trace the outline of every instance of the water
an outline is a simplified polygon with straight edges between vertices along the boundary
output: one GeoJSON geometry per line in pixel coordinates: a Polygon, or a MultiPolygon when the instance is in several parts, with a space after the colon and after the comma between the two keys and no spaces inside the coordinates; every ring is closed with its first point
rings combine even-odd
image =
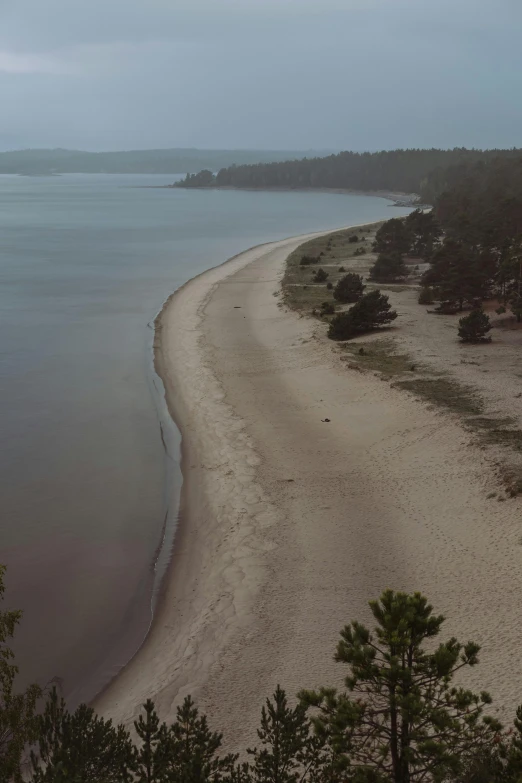
{"type": "Polygon", "coordinates": [[[22,680],[46,683],[57,677],[70,703],[92,697],[132,655],[148,631],[156,592],[171,548],[181,479],[177,462],[180,439],[166,412],[160,382],[152,369],[152,321],[169,294],[189,278],[252,245],[300,233],[404,214],[409,210],[388,209],[384,199],[336,194],[167,190],[135,187],[170,182],[173,176],[69,175],[55,178],[0,176],[0,479],[3,503],[0,531],[0,562],[7,563],[7,604],[25,611],[15,647],[22,680]]]}

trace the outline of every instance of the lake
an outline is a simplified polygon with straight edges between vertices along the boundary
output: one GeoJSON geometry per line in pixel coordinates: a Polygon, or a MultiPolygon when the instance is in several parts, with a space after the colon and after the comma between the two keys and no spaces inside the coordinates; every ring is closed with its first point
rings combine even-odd
{"type": "Polygon", "coordinates": [[[57,680],[70,704],[92,698],[133,655],[148,631],[161,579],[167,567],[174,537],[181,478],[178,462],[179,436],[166,411],[161,383],[152,367],[153,319],[170,293],[195,275],[252,245],[301,233],[407,214],[407,209],[393,208],[382,198],[311,192],[198,191],[141,187],[171,183],[173,176],[137,175],[72,175],[38,178],[5,176],[0,177],[0,476],[4,508],[0,528],[0,562],[8,565],[6,605],[25,612],[14,646],[23,682],[57,680]]]}

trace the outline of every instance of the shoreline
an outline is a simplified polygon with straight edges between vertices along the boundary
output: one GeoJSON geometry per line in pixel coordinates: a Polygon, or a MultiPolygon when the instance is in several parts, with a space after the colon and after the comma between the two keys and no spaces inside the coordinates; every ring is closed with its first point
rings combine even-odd
{"type": "Polygon", "coordinates": [[[94,703],[99,713],[128,724],[148,696],[154,699],[162,720],[173,721],[178,703],[190,692],[233,751],[253,741],[261,702],[279,682],[292,696],[300,687],[340,686],[345,672],[331,660],[340,627],[352,619],[368,620],[367,601],[387,588],[422,591],[448,618],[444,634],[474,639],[483,645],[482,664],[465,684],[493,692],[495,712],[514,708],[514,684],[522,673],[518,654],[517,611],[501,597],[521,590],[518,506],[486,503],[488,463],[461,425],[371,375],[350,371],[339,360],[337,348],[324,338],[317,323],[284,308],[276,294],[288,254],[310,237],[334,232],[329,230],[257,246],[192,279],[169,297],[157,319],[155,353],[171,412],[182,433],[183,483],[179,523],[173,554],[150,633],[132,661],[94,703]],[[503,645],[497,643],[501,627],[505,629],[503,645]]]}
{"type": "MultiPolygon", "coordinates": [[[[175,390],[176,384],[166,367],[163,354],[161,334],[172,307],[183,300],[187,290],[202,284],[203,291],[194,313],[196,319],[202,320],[204,310],[216,285],[240,269],[252,262],[250,255],[260,253],[272,246],[276,247],[290,243],[296,247],[313,237],[328,234],[351,226],[308,233],[280,240],[266,242],[251,247],[202,272],[189,280],[169,295],[154,320],[153,355],[153,370],[163,383],[166,405],[173,424],[179,430],[181,437],[179,468],[182,476],[182,482],[177,519],[170,559],[156,593],[155,607],[148,631],[139,647],[121,669],[92,700],[92,704],[97,711],[112,715],[115,710],[119,720],[130,721],[134,718],[141,702],[136,702],[132,711],[120,712],[120,700],[113,704],[112,692],[116,685],[129,669],[140,665],[139,659],[150,643],[157,624],[161,625],[173,585],[184,581],[187,570],[181,558],[188,532],[190,513],[188,472],[190,449],[184,429],[184,404],[175,390]]],[[[147,692],[142,701],[149,696],[147,692]]],[[[193,688],[190,693],[196,692],[193,688]]]]}
{"type": "Polygon", "coordinates": [[[277,192],[290,193],[294,192],[305,193],[323,193],[345,195],[352,195],[369,196],[384,199],[395,203],[387,205],[390,207],[395,207],[399,206],[408,207],[432,208],[430,205],[424,205],[417,202],[420,198],[419,194],[396,191],[378,190],[375,191],[346,188],[329,188],[299,187],[293,188],[271,187],[253,187],[219,186],[215,185],[209,186],[187,187],[177,183],[165,185],[137,186],[142,188],[165,189],[196,190],[236,191],[255,192],[277,192]]]}

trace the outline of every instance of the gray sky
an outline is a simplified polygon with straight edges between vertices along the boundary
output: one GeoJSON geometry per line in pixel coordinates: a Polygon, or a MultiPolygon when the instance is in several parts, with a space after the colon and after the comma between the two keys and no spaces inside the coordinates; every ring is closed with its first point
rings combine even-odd
{"type": "Polygon", "coordinates": [[[307,149],[311,148],[374,149],[413,146],[522,146],[522,0],[0,0],[0,148],[55,146],[96,150],[165,147],[307,149]]]}

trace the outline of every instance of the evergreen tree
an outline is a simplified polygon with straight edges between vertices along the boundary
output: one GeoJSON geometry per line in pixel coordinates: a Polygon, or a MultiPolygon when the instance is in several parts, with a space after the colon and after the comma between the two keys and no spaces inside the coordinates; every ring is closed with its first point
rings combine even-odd
{"type": "Polygon", "coordinates": [[[329,765],[328,754],[324,751],[320,738],[313,735],[310,722],[306,715],[306,708],[300,704],[293,708],[288,705],[286,694],[278,685],[273,695],[273,701],[267,699],[261,715],[261,725],[257,732],[262,748],[248,749],[248,753],[254,758],[251,767],[251,776],[254,783],[302,783],[320,778],[329,765]]]}
{"type": "Polygon", "coordinates": [[[135,751],[128,733],[123,726],[113,726],[112,721],[103,719],[96,715],[93,709],[82,704],[72,714],[67,710],[64,700],[58,697],[57,690],[53,687],[42,715],[38,716],[37,739],[38,752],[31,752],[33,774],[32,779],[33,783],[126,783],[132,780],[132,773],[135,767],[135,751]]]}
{"type": "Polygon", "coordinates": [[[348,273],[341,278],[337,283],[333,292],[333,297],[338,301],[344,303],[351,303],[355,302],[361,297],[364,292],[365,287],[362,276],[354,273],[348,273]]]}
{"type": "Polygon", "coordinates": [[[216,755],[221,745],[222,735],[209,729],[206,716],[200,715],[189,695],[177,710],[177,721],[169,728],[169,738],[167,776],[168,783],[217,783],[224,777],[232,774],[237,757],[230,754],[222,758],[216,755]]]}
{"type": "Polygon", "coordinates": [[[492,338],[486,336],[492,327],[490,321],[489,316],[480,309],[475,309],[469,315],[464,317],[459,320],[458,336],[463,342],[472,343],[489,342],[492,338]]]}
{"type": "Polygon", "coordinates": [[[370,269],[369,278],[372,280],[383,283],[386,282],[397,282],[403,280],[408,276],[408,269],[404,263],[402,255],[397,252],[388,252],[386,253],[381,253],[373,265],[370,269]]]}
{"type": "Polygon", "coordinates": [[[422,286],[434,286],[438,297],[442,301],[455,302],[461,311],[465,302],[470,302],[483,299],[488,293],[492,286],[494,273],[485,257],[464,246],[455,240],[446,240],[441,248],[435,252],[430,268],[424,274],[422,278],[422,286]]]}
{"type": "Polygon", "coordinates": [[[397,313],[391,309],[389,298],[378,290],[374,290],[362,296],[348,311],[339,313],[331,320],[328,333],[329,339],[345,340],[360,334],[367,332],[391,322],[397,318],[397,313]]]}
{"type": "MultiPolygon", "coordinates": [[[[22,615],[21,611],[11,610],[0,610],[0,783],[6,783],[13,780],[17,782],[22,780],[20,769],[25,744],[35,741],[37,726],[35,715],[36,704],[41,695],[41,689],[35,685],[31,685],[23,692],[14,692],[14,681],[19,669],[13,662],[14,656],[12,651],[7,645],[8,640],[12,638],[22,615]]],[[[4,580],[5,566],[0,565],[0,600],[3,600],[5,589],[4,580]]]]}
{"type": "Polygon", "coordinates": [[[423,644],[439,635],[444,618],[433,614],[432,608],[421,594],[396,593],[388,589],[370,607],[377,624],[373,633],[357,621],[342,630],[335,660],[349,665],[350,672],[345,681],[347,691],[340,694],[331,689],[301,693],[302,704],[317,709],[316,722],[320,730],[329,732],[333,746],[345,757],[347,779],[399,783],[461,781],[463,772],[479,753],[495,746],[501,727],[497,721],[483,714],[484,707],[492,701],[486,692],[478,694],[451,684],[456,671],[478,664],[479,646],[471,642],[463,645],[453,638],[428,651],[423,644]]]}
{"type": "Polygon", "coordinates": [[[152,701],[149,698],[143,707],[145,714],[139,716],[138,720],[133,723],[140,742],[136,756],[136,783],[162,783],[168,779],[166,775],[168,766],[170,746],[168,730],[166,724],[160,722],[152,701]]]}
{"type": "Polygon", "coordinates": [[[320,283],[324,282],[328,279],[329,275],[324,269],[320,268],[318,270],[313,273],[313,281],[316,283],[320,283]]]}
{"type": "Polygon", "coordinates": [[[412,242],[412,235],[406,222],[399,218],[394,218],[387,221],[378,229],[375,239],[374,249],[377,253],[387,255],[394,254],[403,255],[409,252],[412,242]]]}
{"type": "Polygon", "coordinates": [[[415,255],[426,259],[430,258],[434,250],[439,243],[442,235],[442,231],[432,211],[427,212],[420,210],[415,210],[407,216],[404,222],[410,235],[410,243],[409,252],[415,255]]]}

